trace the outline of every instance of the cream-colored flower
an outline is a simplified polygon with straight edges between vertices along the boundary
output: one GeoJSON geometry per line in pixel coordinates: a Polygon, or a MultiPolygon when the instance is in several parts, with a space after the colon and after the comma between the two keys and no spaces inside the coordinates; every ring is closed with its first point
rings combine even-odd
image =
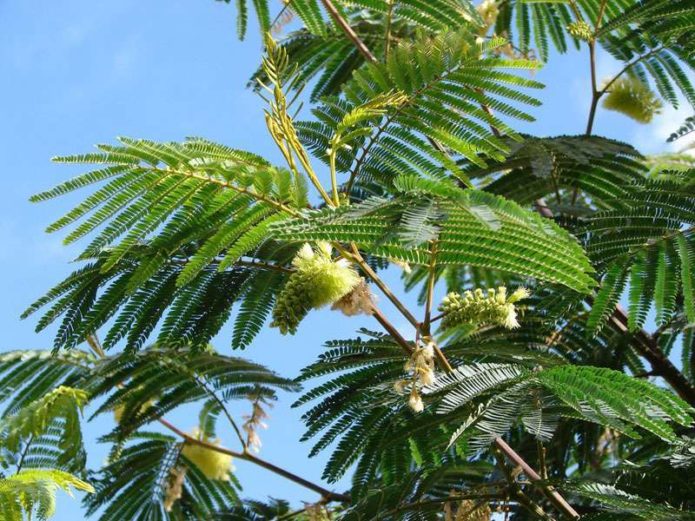
{"type": "MultiPolygon", "coordinates": [[[[234,470],[231,455],[222,453],[186,440],[180,453],[184,456],[198,468],[207,478],[216,480],[229,481],[229,473],[234,470]]],[[[216,446],[220,445],[220,440],[206,440],[198,428],[191,433],[191,437],[201,440],[216,446]]]]}
{"type": "Polygon", "coordinates": [[[424,410],[424,404],[420,395],[417,389],[413,387],[410,393],[408,403],[409,406],[414,412],[419,413],[424,410]]]}
{"type": "Polygon", "coordinates": [[[308,243],[303,245],[292,262],[296,269],[277,298],[273,312],[273,321],[270,326],[278,327],[283,334],[295,332],[298,325],[310,310],[334,303],[352,291],[362,280],[346,259],[333,260],[332,255],[332,247],[326,241],[319,241],[313,249],[308,243]]]}
{"type": "Polygon", "coordinates": [[[185,480],[187,469],[182,466],[177,466],[172,468],[170,473],[168,485],[165,492],[164,503],[165,512],[171,512],[176,501],[182,497],[183,484],[185,480]]]}

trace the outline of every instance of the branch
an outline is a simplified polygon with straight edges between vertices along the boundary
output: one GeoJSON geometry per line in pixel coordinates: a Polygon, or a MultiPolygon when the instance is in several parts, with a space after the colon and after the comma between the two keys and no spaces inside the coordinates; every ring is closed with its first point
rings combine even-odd
{"type": "Polygon", "coordinates": [[[377,59],[344,18],[340,14],[333,4],[331,0],[320,0],[324,7],[329,13],[334,20],[347,36],[353,43],[360,53],[362,53],[368,62],[376,63],[377,59]]]}
{"type": "Polygon", "coordinates": [[[376,306],[373,306],[373,316],[404,350],[406,354],[411,355],[413,351],[413,347],[388,320],[376,306]]]}
{"type": "Polygon", "coordinates": [[[519,503],[533,514],[547,521],[552,521],[552,519],[539,505],[526,495],[512,473],[507,467],[504,462],[504,456],[502,450],[498,448],[495,452],[495,458],[497,466],[505,477],[508,485],[508,489],[511,494],[516,497],[519,503]]]}
{"type": "Polygon", "coordinates": [[[242,452],[233,451],[204,441],[191,436],[178,428],[163,418],[158,418],[159,423],[182,438],[188,443],[194,444],[216,452],[238,458],[239,459],[253,463],[300,485],[308,489],[318,493],[327,500],[331,501],[346,502],[350,501],[350,497],[346,495],[332,492],[319,485],[309,481],[295,474],[258,457],[246,451],[242,452]]]}
{"type": "MultiPolygon", "coordinates": [[[[224,448],[193,437],[172,424],[164,418],[157,418],[158,422],[167,429],[176,434],[189,443],[197,445],[213,451],[253,463],[300,485],[308,489],[318,493],[327,501],[346,502],[350,502],[350,497],[346,495],[333,492],[319,485],[309,481],[293,473],[260,458],[250,453],[244,448],[244,452],[239,452],[224,448]]],[[[106,356],[95,333],[87,336],[87,342],[91,349],[101,358],[106,356]]]]}
{"type": "Polygon", "coordinates": [[[658,47],[645,54],[640,56],[631,62],[625,65],[612,79],[607,82],[599,92],[600,96],[604,95],[607,91],[613,84],[616,81],[626,72],[635,65],[645,59],[663,50],[665,48],[662,46],[658,46],[658,47]]]}
{"type": "Polygon", "coordinates": [[[369,277],[392,303],[413,327],[418,327],[418,321],[407,308],[390,289],[386,283],[380,278],[364,259],[355,244],[351,242],[351,247],[352,253],[348,252],[339,245],[336,245],[337,249],[349,260],[356,262],[360,267],[369,277]]]}
{"type": "Polygon", "coordinates": [[[216,394],[216,393],[207,386],[206,383],[199,379],[196,374],[191,372],[194,380],[202,387],[204,391],[210,395],[220,408],[235,432],[245,452],[248,448],[248,445],[239,428],[223,402],[216,394]]]}
{"type": "MultiPolygon", "coordinates": [[[[683,400],[687,401],[690,405],[695,406],[695,387],[671,361],[663,352],[659,347],[655,338],[648,334],[643,329],[638,331],[634,336],[633,348],[649,362],[652,368],[651,372],[660,376],[666,381],[683,400]]],[[[627,314],[619,304],[610,318],[609,322],[616,330],[625,334],[629,334],[627,314]]]]}
{"type": "MultiPolygon", "coordinates": [[[[535,483],[543,481],[542,477],[517,453],[501,438],[497,437],[494,441],[495,444],[505,455],[508,458],[521,468],[530,480],[535,483]]],[[[580,515],[551,485],[543,484],[539,485],[546,494],[551,502],[559,509],[571,518],[575,519],[579,519],[580,515]]]]}

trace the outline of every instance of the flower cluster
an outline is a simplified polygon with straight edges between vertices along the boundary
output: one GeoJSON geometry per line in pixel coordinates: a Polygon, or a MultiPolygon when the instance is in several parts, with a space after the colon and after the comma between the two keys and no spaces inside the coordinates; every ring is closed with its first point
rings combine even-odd
{"type": "Polygon", "coordinates": [[[585,41],[590,41],[594,36],[593,29],[586,21],[580,20],[568,24],[567,29],[570,35],[578,39],[585,41]]]}
{"type": "Polygon", "coordinates": [[[331,246],[325,242],[319,242],[314,249],[308,244],[304,244],[294,259],[293,264],[296,269],[279,295],[273,310],[273,318],[272,327],[278,327],[282,334],[295,333],[298,325],[311,309],[334,303],[352,291],[360,283],[361,278],[345,259],[333,260],[331,246]]]}
{"type": "Polygon", "coordinates": [[[425,343],[417,346],[404,366],[405,371],[411,372],[412,376],[412,380],[401,380],[397,381],[394,387],[397,392],[403,393],[409,385],[410,389],[408,404],[413,411],[419,413],[425,408],[419,390],[420,387],[432,384],[434,381],[434,343],[430,338],[425,343]]]}
{"type": "Polygon", "coordinates": [[[640,123],[645,124],[650,123],[654,117],[662,112],[663,107],[663,103],[656,93],[651,90],[648,85],[643,82],[639,79],[634,77],[623,77],[612,84],[608,90],[608,95],[604,98],[603,107],[607,109],[619,112],[631,118],[640,123]]]}
{"type": "Polygon", "coordinates": [[[489,504],[481,504],[469,499],[458,501],[453,500],[444,504],[444,521],[489,521],[493,514],[489,504]]]}
{"type": "Polygon", "coordinates": [[[183,486],[186,476],[187,469],[182,466],[177,466],[171,469],[167,486],[164,498],[164,507],[166,512],[171,512],[176,501],[182,498],[183,486]]]}
{"type": "MultiPolygon", "coordinates": [[[[229,481],[229,473],[234,470],[232,463],[232,456],[189,442],[184,442],[181,454],[194,464],[207,478],[216,480],[229,481]]],[[[197,428],[190,436],[206,441],[199,430],[197,428]]],[[[214,445],[219,445],[219,440],[215,440],[208,442],[214,445]]]]}
{"type": "Polygon", "coordinates": [[[495,24],[499,14],[499,10],[496,0],[483,0],[476,8],[483,21],[485,25],[485,30],[495,24]]]}
{"type": "Polygon", "coordinates": [[[488,289],[486,294],[480,288],[472,292],[467,290],[463,295],[453,292],[448,294],[443,300],[438,309],[443,313],[442,328],[449,328],[463,324],[484,325],[498,325],[510,329],[519,327],[516,308],[514,303],[531,295],[526,288],[521,287],[516,290],[508,298],[506,287],[502,286],[496,289],[488,289]]]}

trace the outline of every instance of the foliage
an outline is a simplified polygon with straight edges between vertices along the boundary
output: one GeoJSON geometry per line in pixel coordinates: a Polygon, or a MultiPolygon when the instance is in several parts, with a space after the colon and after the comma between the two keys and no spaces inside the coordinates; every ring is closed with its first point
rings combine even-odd
{"type": "Polygon", "coordinates": [[[24,470],[7,478],[0,479],[0,512],[7,521],[22,520],[25,513],[30,520],[33,512],[40,519],[47,519],[55,513],[55,492],[59,488],[69,493],[71,487],[88,492],[94,492],[92,486],[85,482],[65,472],[57,470],[24,470]]]}
{"type": "MultiPolygon", "coordinates": [[[[695,471],[691,433],[695,401],[695,169],[686,154],[645,157],[630,144],[592,134],[603,107],[648,124],[665,105],[694,104],[695,7],[690,0],[484,0],[291,0],[278,9],[266,0],[236,1],[238,36],[247,34],[251,9],[264,36],[264,55],[251,83],[264,102],[266,127],[285,164],[200,138],[165,143],[123,137],[90,153],[55,158],[57,162],[88,165],[91,170],[32,197],[36,203],[82,190],[92,190],[46,231],[65,230],[67,244],[91,237],[77,259],[80,266],[27,308],[24,318],[40,313],[35,329],[55,328],[54,351],[13,351],[0,355],[1,443],[0,514],[9,519],[52,515],[57,488],[83,490],[86,514],[106,520],[143,519],[461,520],[489,518],[496,512],[512,519],[693,519],[695,471]],[[210,346],[213,338],[228,331],[233,349],[249,348],[267,323],[291,334],[314,309],[330,305],[345,316],[364,315],[385,331],[360,330],[357,338],[327,341],[325,351],[294,380],[210,346]],[[548,60],[561,59],[571,46],[588,53],[591,104],[584,134],[539,137],[515,129],[533,121],[543,85],[530,76],[548,60]],[[323,480],[332,484],[349,474],[349,491],[335,491],[256,455],[267,406],[287,392],[298,392],[311,456],[326,452],[323,480]],[[318,495],[299,508],[283,499],[242,499],[232,463],[270,470],[318,495]],[[113,429],[99,440],[111,448],[103,466],[88,466],[82,442],[80,412],[85,407],[89,416],[115,413],[113,429]],[[197,430],[187,434],[165,417],[178,408],[199,410],[197,430]],[[417,290],[420,309],[408,309],[388,267],[402,269],[404,290],[417,290]],[[597,54],[604,51],[622,64],[615,77],[597,78],[597,54]],[[240,400],[250,407],[241,424],[230,405],[240,400]],[[294,19],[300,26],[276,42],[272,36],[294,19]],[[303,100],[311,103],[311,116],[300,116],[303,100]]],[[[671,142],[693,130],[691,117],[670,137],[671,142]]]]}

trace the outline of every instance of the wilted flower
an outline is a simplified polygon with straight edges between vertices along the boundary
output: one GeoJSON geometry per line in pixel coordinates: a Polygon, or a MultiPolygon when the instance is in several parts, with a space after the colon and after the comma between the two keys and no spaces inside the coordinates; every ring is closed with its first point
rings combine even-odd
{"type": "Polygon", "coordinates": [[[409,406],[414,412],[418,413],[424,411],[424,404],[420,395],[416,387],[414,385],[410,393],[408,403],[409,406]]]}
{"type": "Polygon", "coordinates": [[[252,400],[252,414],[244,416],[245,421],[242,427],[247,435],[247,445],[253,449],[256,453],[260,452],[261,445],[262,445],[260,437],[258,434],[258,429],[266,429],[267,425],[262,420],[268,417],[268,415],[262,405],[263,404],[269,405],[259,396],[249,396],[252,400]]]}
{"type": "Polygon", "coordinates": [[[496,21],[499,14],[499,11],[496,0],[483,0],[476,8],[484,23],[486,29],[494,25],[496,21]]]}
{"type": "Polygon", "coordinates": [[[354,316],[360,314],[365,314],[370,315],[373,313],[374,297],[363,278],[350,292],[338,300],[332,305],[332,309],[340,311],[347,316],[354,316]]]}
{"type": "Polygon", "coordinates": [[[165,492],[164,503],[165,511],[170,512],[172,509],[175,502],[182,497],[183,484],[185,480],[187,469],[182,466],[177,466],[172,468],[170,473],[168,485],[165,492]]]}

